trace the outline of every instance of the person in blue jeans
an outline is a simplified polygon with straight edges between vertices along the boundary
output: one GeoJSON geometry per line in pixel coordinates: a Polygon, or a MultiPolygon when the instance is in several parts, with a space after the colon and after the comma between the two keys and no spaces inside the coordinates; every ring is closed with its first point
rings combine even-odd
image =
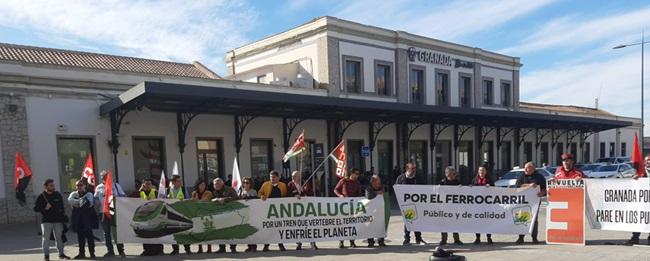
{"type": "MultiPolygon", "coordinates": [[[[407,163],[405,167],[405,172],[396,178],[395,184],[418,184],[416,176],[416,165],[413,163],[407,163]]],[[[405,246],[410,245],[410,231],[404,225],[404,238],[403,245],[405,246]]],[[[416,244],[426,245],[426,242],[422,239],[421,232],[415,231],[416,244]]]]}
{"type": "MultiPolygon", "coordinates": [[[[103,209],[104,199],[106,194],[105,189],[105,185],[106,177],[108,172],[105,170],[100,173],[100,179],[102,183],[98,185],[95,189],[94,197],[96,198],[97,209],[99,210],[99,216],[104,234],[105,244],[107,249],[107,253],[103,257],[111,257],[115,256],[113,242],[112,234],[114,234],[114,227],[111,223],[111,219],[107,218],[103,213],[103,209]]],[[[113,181],[112,189],[114,197],[122,197],[126,196],[125,192],[119,184],[113,181]]],[[[119,255],[125,258],[124,245],[115,241],[119,255]]]]}

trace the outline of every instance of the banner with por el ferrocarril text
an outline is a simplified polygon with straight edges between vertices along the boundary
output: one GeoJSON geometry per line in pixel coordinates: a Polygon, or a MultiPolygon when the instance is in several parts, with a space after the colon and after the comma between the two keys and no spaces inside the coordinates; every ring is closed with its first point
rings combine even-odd
{"type": "Polygon", "coordinates": [[[410,231],[435,232],[484,233],[507,234],[530,234],[538,212],[540,200],[538,193],[540,188],[508,188],[477,186],[448,186],[426,185],[395,185],[394,189],[406,228],[410,231]]]}

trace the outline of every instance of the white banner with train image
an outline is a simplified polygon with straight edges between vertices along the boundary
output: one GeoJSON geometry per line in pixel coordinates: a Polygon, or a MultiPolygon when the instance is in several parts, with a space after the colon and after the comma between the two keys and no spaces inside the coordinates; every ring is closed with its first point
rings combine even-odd
{"type": "Polygon", "coordinates": [[[384,197],[377,197],[371,200],[362,197],[348,198],[305,197],[301,198],[272,198],[265,201],[257,199],[233,201],[222,204],[201,201],[157,199],[147,201],[135,198],[117,198],[116,203],[117,242],[155,244],[193,244],[200,243],[223,244],[260,244],[327,241],[385,237],[390,211],[387,192],[384,197]]]}

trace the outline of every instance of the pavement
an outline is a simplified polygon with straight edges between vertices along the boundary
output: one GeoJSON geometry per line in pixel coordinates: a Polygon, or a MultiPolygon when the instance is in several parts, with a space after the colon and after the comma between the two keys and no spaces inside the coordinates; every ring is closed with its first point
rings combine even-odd
{"type": "MultiPolygon", "coordinates": [[[[473,245],[474,234],[461,234],[461,239],[465,244],[461,246],[451,245],[444,248],[466,257],[466,260],[555,260],[621,260],[650,261],[650,246],[646,244],[647,234],[642,235],[641,245],[629,246],[621,246],[631,235],[627,232],[592,230],[587,227],[587,246],[579,246],[529,244],[517,245],[513,243],[517,239],[517,235],[493,235],[494,245],[473,245]]],[[[303,244],[303,251],[295,251],[295,244],[284,244],[289,251],[279,252],[276,245],[271,245],[271,252],[244,253],[245,246],[238,246],[239,253],[211,254],[147,257],[138,257],[142,249],[140,244],[126,244],[127,259],[158,260],[234,260],[238,259],[259,260],[301,260],[310,259],[311,261],[344,259],[349,260],[427,260],[440,239],[440,233],[422,233],[427,245],[402,246],[403,224],[398,212],[391,216],[386,242],[388,246],[380,248],[367,248],[364,240],[357,240],[358,249],[338,249],[338,242],[318,242],[319,250],[311,250],[308,244],[303,244]]],[[[39,229],[36,224],[0,225],[0,260],[42,260],[41,240],[37,233],[39,229]]],[[[77,254],[76,235],[68,233],[71,240],[66,246],[65,251],[67,255],[73,257],[77,254]]],[[[541,206],[539,223],[540,239],[543,243],[545,238],[544,232],[545,207],[541,206]]],[[[96,255],[102,257],[106,252],[103,242],[97,242],[96,255]]],[[[52,242],[51,253],[52,260],[57,260],[57,252],[52,242]]],[[[95,230],[97,237],[102,239],[101,230],[95,230]]],[[[97,258],[104,260],[121,260],[117,257],[115,258],[97,258]]],[[[166,253],[171,252],[171,245],[164,248],[166,253]]],[[[193,246],[193,251],[197,251],[197,246],[193,246]]],[[[531,240],[528,235],[525,240],[531,240]]]]}

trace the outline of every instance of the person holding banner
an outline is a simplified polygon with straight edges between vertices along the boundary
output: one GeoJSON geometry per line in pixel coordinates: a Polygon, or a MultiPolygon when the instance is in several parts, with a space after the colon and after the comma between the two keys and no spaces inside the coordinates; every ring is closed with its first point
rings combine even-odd
{"type": "MultiPolygon", "coordinates": [[[[413,185],[418,183],[416,176],[416,165],[413,163],[407,163],[405,166],[405,172],[397,177],[394,184],[411,184],[413,185]]],[[[404,225],[404,237],[403,246],[410,245],[410,232],[404,225]]],[[[421,232],[417,231],[414,231],[415,236],[416,240],[416,244],[426,245],[426,243],[421,236],[421,232]]],[[[399,171],[399,169],[396,165],[394,171],[399,171]]]]}
{"type": "MultiPolygon", "coordinates": [[[[266,200],[268,198],[281,198],[287,196],[287,188],[286,184],[280,181],[279,172],[272,170],[269,174],[269,181],[264,182],[259,191],[259,195],[262,200],[266,200]]],[[[278,246],[281,252],[287,250],[281,242],[278,246]]],[[[269,251],[269,244],[265,244],[262,251],[265,252],[269,251]]]]}
{"type": "MultiPolygon", "coordinates": [[[[173,174],[171,180],[171,185],[169,189],[168,187],[168,197],[171,199],[183,200],[185,199],[185,195],[183,186],[180,175],[173,174]]],[[[172,247],[172,251],[169,255],[178,255],[179,253],[179,246],[173,243],[172,247]]],[[[190,246],[190,245],[185,244],[184,247],[185,253],[189,255],[192,254],[190,246]]]]}
{"type": "MultiPolygon", "coordinates": [[[[445,186],[460,186],[462,185],[457,177],[457,173],[455,169],[450,166],[445,169],[445,179],[443,179],[440,183],[440,185],[445,186]]],[[[447,232],[442,232],[441,235],[441,240],[438,245],[445,245],[447,244],[448,234],[447,232]]],[[[454,244],[459,245],[463,245],[463,243],[461,240],[460,242],[459,233],[454,232],[453,234],[454,244]]]]}
{"type": "MultiPolygon", "coordinates": [[[[288,184],[288,190],[291,195],[299,199],[304,196],[313,196],[314,194],[311,186],[309,182],[302,184],[302,174],[297,170],[292,172],[291,176],[292,180],[288,184]]],[[[297,242],[296,250],[302,250],[302,242],[297,242]]],[[[317,250],[318,248],[315,242],[310,243],[312,249],[317,250]]]]}
{"type": "Polygon", "coordinates": [[[64,253],[64,243],[63,239],[64,223],[67,223],[67,218],[65,215],[65,210],[62,196],[56,189],[53,179],[47,179],[44,183],[44,190],[37,198],[33,210],[42,214],[41,223],[42,249],[44,256],[44,260],[49,261],[49,240],[51,235],[53,234],[59,255],[59,259],[71,259],[64,253]]]}
{"type": "MultiPolygon", "coordinates": [[[[341,198],[344,197],[358,197],[363,196],[361,186],[358,180],[360,173],[360,169],[353,168],[350,172],[346,172],[346,176],[344,178],[340,179],[335,188],[334,187],[334,192],[336,196],[341,198]]],[[[350,247],[356,248],[355,240],[350,240],[350,247]]],[[[339,248],[345,248],[343,239],[339,244],[339,248]]]]}
{"type": "Polygon", "coordinates": [[[586,177],[581,170],[575,167],[575,159],[574,155],[569,153],[561,154],[562,163],[562,167],[558,168],[555,174],[555,179],[574,179],[579,180],[586,177]]]}
{"type": "MultiPolygon", "coordinates": [[[[104,208],[103,206],[105,198],[106,192],[106,179],[108,171],[104,170],[100,172],[100,176],[101,184],[97,185],[94,195],[99,211],[100,220],[104,236],[107,252],[103,257],[111,257],[115,256],[112,240],[115,240],[117,247],[118,252],[121,257],[125,257],[124,246],[123,244],[117,242],[117,238],[112,238],[112,234],[116,234],[113,230],[113,226],[111,224],[111,220],[105,216],[103,212],[104,208]]],[[[126,196],[125,192],[119,184],[114,181],[112,189],[114,197],[122,197],[126,196]]]]}
{"type": "MultiPolygon", "coordinates": [[[[151,200],[156,199],[158,195],[157,191],[153,185],[153,180],[150,178],[148,178],[143,180],[142,184],[139,190],[139,194],[141,199],[146,200],[151,200]]],[[[143,251],[139,256],[153,256],[162,255],[164,251],[163,249],[163,245],[159,244],[143,244],[143,251]]]]}
{"type": "MultiPolygon", "coordinates": [[[[240,188],[238,192],[239,199],[247,200],[251,199],[255,199],[259,197],[258,196],[257,192],[254,188],[253,179],[250,177],[245,177],[242,182],[242,186],[240,188]]],[[[248,244],[246,250],[243,252],[256,252],[257,250],[257,245],[253,244],[248,244]]]]}
{"type": "MultiPolygon", "coordinates": [[[[638,178],[643,177],[648,177],[650,173],[650,155],[646,155],[644,159],[644,166],[645,166],[643,171],[637,171],[637,174],[633,175],[633,179],[638,180],[638,178]]],[[[640,239],[641,233],[639,232],[633,232],[632,237],[624,244],[632,246],[633,245],[638,244],[640,243],[640,239]]],[[[650,245],[650,232],[647,239],[647,244],[650,245]]],[[[640,152],[638,155],[640,156],[640,152]]]]}
{"type": "MultiPolygon", "coordinates": [[[[524,167],[524,175],[519,175],[516,181],[515,187],[520,188],[534,187],[533,188],[539,187],[538,197],[542,197],[546,195],[546,178],[536,171],[536,168],[533,162],[527,162],[524,167]]],[[[538,244],[539,242],[537,238],[538,232],[538,221],[536,217],[533,228],[531,235],[533,244],[538,244]]],[[[524,244],[524,235],[520,235],[516,243],[519,244],[524,244]]],[[[539,215],[534,215],[537,217],[539,215]]]]}
{"type": "MultiPolygon", "coordinates": [[[[203,178],[199,178],[196,183],[194,187],[194,190],[191,195],[191,199],[193,200],[210,202],[212,198],[212,192],[208,191],[206,182],[203,178]]],[[[200,244],[198,247],[198,252],[196,252],[200,254],[203,253],[203,245],[200,244]]],[[[212,249],[210,244],[208,244],[207,247],[206,252],[211,254],[212,250],[212,249]]]]}
{"type": "MultiPolygon", "coordinates": [[[[482,166],[478,168],[477,174],[474,178],[472,182],[472,185],[477,186],[494,186],[494,182],[492,180],[487,174],[487,170],[485,166],[482,166]]],[[[476,233],[476,238],[473,244],[480,244],[481,242],[481,235],[480,233],[476,233]]],[[[486,234],[488,244],[493,244],[492,237],[491,239],[491,234],[486,234]]]]}
{"type": "MultiPolygon", "coordinates": [[[[218,177],[213,180],[213,189],[214,187],[212,202],[219,204],[223,204],[228,202],[233,201],[238,199],[237,193],[231,186],[226,186],[224,182],[221,178],[218,177]]],[[[217,253],[226,253],[225,244],[220,244],[217,253]]],[[[232,253],[236,253],[236,244],[230,244],[230,249],[232,253]]]]}
{"type": "Polygon", "coordinates": [[[98,222],[96,212],[95,213],[94,195],[85,189],[86,183],[80,179],[75,183],[77,190],[69,194],[68,201],[72,208],[71,229],[78,234],[77,235],[79,247],[79,254],[73,258],[76,259],[86,259],[85,250],[86,243],[87,244],[90,256],[90,258],[95,258],[95,241],[92,230],[98,228],[98,222]]]}
{"type": "MultiPolygon", "coordinates": [[[[365,193],[366,198],[370,200],[373,199],[378,196],[383,196],[385,189],[381,182],[381,179],[379,175],[375,174],[373,174],[370,178],[370,185],[366,188],[365,193]]],[[[373,238],[369,238],[367,239],[368,245],[368,247],[374,247],[375,245],[375,239],[373,238]]],[[[384,240],[384,238],[378,238],[377,240],[378,246],[382,247],[386,247],[384,240]]]]}

